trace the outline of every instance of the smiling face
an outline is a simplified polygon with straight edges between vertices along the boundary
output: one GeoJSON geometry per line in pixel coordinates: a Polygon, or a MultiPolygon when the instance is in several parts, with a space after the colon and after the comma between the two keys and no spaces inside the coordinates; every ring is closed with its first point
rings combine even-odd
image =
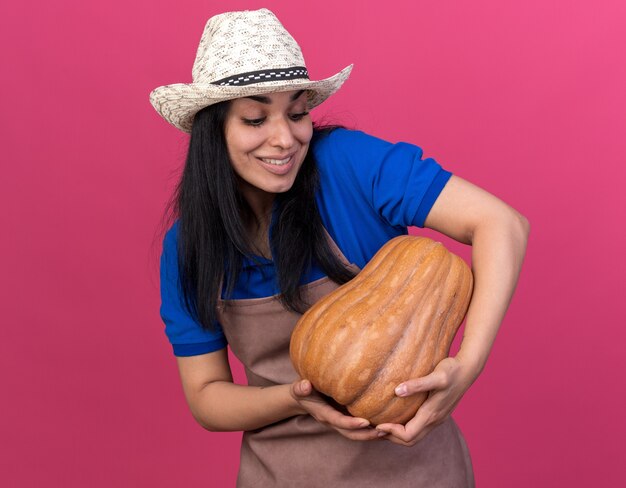
{"type": "Polygon", "coordinates": [[[240,188],[253,209],[262,204],[266,205],[272,202],[275,194],[288,191],[292,186],[306,155],[313,132],[311,120],[306,107],[306,91],[288,91],[241,98],[232,101],[225,122],[225,135],[231,162],[240,182],[240,188]]]}

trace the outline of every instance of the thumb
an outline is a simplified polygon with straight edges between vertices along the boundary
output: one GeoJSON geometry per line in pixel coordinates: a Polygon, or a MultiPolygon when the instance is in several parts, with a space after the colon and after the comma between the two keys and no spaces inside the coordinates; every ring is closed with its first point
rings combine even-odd
{"type": "Polygon", "coordinates": [[[292,384],[292,390],[296,396],[301,397],[305,397],[310,395],[312,391],[312,386],[310,382],[306,379],[302,379],[297,381],[292,384]]]}
{"type": "Polygon", "coordinates": [[[445,378],[442,378],[440,374],[436,372],[434,372],[426,376],[408,380],[399,385],[395,389],[396,396],[407,396],[422,392],[427,392],[435,389],[439,389],[445,387],[445,378]]]}

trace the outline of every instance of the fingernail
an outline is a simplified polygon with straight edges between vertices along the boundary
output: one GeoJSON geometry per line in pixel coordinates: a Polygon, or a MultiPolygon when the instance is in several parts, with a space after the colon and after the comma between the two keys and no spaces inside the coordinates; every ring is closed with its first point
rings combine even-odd
{"type": "Polygon", "coordinates": [[[387,432],[382,431],[378,431],[377,437],[378,435],[378,437],[382,437],[388,434],[387,433],[387,432]]]}
{"type": "Polygon", "coordinates": [[[359,427],[367,427],[369,424],[370,423],[366,420],[362,421],[359,425],[359,427]]]}
{"type": "Polygon", "coordinates": [[[397,387],[396,387],[395,391],[396,395],[401,396],[403,396],[407,394],[407,389],[406,385],[401,385],[397,387]]]}

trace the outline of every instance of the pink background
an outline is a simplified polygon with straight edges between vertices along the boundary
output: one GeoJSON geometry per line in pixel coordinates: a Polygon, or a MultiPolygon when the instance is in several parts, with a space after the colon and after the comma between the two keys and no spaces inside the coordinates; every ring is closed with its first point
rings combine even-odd
{"type": "MultiPolygon", "coordinates": [[[[517,291],[486,368],[454,413],[471,449],[478,487],[626,486],[625,456],[624,299],[626,108],[626,4],[622,1],[487,0],[442,2],[286,1],[201,1],[157,2],[153,0],[90,2],[67,0],[60,2],[3,2],[0,8],[2,59],[2,240],[2,304],[0,454],[0,485],[24,487],[233,486],[238,463],[239,433],[208,433],[194,423],[184,400],[175,363],[159,317],[157,225],[184,157],[187,138],[159,118],[147,101],[150,90],[162,84],[190,81],[195,52],[206,18],[223,11],[269,6],[300,42],[313,78],[326,78],[353,61],[355,69],[343,89],[316,113],[390,140],[415,142],[450,171],[496,194],[528,217],[533,227],[527,257],[517,291]]],[[[451,249],[469,259],[469,248],[444,239],[451,249]]]]}

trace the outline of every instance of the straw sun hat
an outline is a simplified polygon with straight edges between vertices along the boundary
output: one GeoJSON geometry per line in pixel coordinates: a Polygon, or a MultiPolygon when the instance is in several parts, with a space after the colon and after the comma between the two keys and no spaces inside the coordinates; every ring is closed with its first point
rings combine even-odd
{"type": "Polygon", "coordinates": [[[190,132],[195,114],[204,107],[226,100],[253,95],[292,90],[307,90],[309,109],[318,105],[339,89],[350,73],[352,64],[333,76],[319,81],[310,81],[300,47],[272,12],[265,8],[254,11],[228,12],[214,16],[207,21],[199,45],[192,71],[193,82],[189,84],[179,83],[159,87],[150,92],[150,102],[159,114],[168,122],[184,132],[190,132]]]}

